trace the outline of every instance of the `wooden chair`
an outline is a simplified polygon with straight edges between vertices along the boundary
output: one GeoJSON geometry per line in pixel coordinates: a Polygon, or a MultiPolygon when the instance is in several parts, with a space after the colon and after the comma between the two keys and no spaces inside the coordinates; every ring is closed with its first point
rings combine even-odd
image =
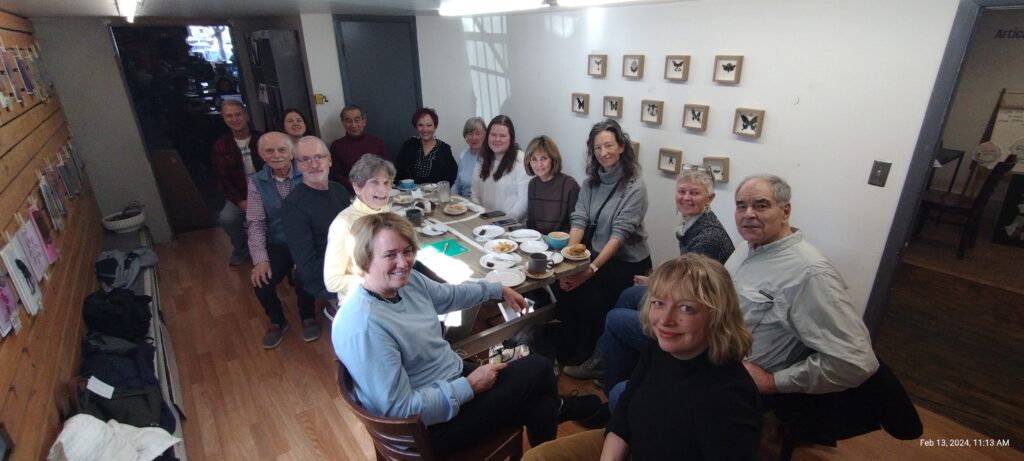
{"type": "Polygon", "coordinates": [[[346,368],[340,360],[336,360],[339,389],[344,399],[365,427],[373,441],[378,461],[432,460],[459,461],[511,460],[517,461],[522,457],[523,435],[523,427],[518,425],[505,427],[472,444],[468,445],[456,453],[440,456],[434,455],[426,429],[417,414],[404,418],[389,418],[372,415],[361,406],[355,394],[353,381],[346,368]]]}
{"type": "Polygon", "coordinates": [[[1001,178],[1015,166],[1017,155],[1011,155],[1005,160],[997,164],[989,174],[976,195],[972,197],[957,193],[929,190],[923,195],[917,224],[914,235],[920,233],[925,220],[929,217],[929,213],[934,210],[940,213],[935,222],[940,224],[942,214],[947,213],[959,215],[966,218],[964,222],[950,223],[963,226],[957,251],[957,259],[963,259],[967,249],[974,247],[983,212],[986,205],[1001,178]]]}

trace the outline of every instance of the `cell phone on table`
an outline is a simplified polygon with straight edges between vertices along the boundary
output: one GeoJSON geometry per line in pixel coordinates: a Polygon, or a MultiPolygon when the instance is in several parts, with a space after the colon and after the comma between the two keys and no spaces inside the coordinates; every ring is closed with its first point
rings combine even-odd
{"type": "Polygon", "coordinates": [[[503,219],[492,222],[493,225],[500,226],[505,227],[503,226],[508,226],[516,224],[518,224],[518,221],[514,219],[503,219]]]}
{"type": "Polygon", "coordinates": [[[497,217],[504,216],[505,214],[503,211],[499,210],[491,210],[493,211],[488,211],[480,214],[480,217],[486,219],[496,218],[497,217]]]}
{"type": "Polygon", "coordinates": [[[504,303],[498,303],[499,309],[505,321],[510,321],[514,319],[533,312],[535,308],[536,301],[529,298],[525,298],[527,303],[527,307],[521,314],[512,309],[505,306],[504,303]]]}
{"type": "Polygon", "coordinates": [[[518,230],[525,229],[525,225],[524,225],[520,223],[515,223],[517,224],[513,224],[506,227],[506,230],[510,232],[518,230]]]}

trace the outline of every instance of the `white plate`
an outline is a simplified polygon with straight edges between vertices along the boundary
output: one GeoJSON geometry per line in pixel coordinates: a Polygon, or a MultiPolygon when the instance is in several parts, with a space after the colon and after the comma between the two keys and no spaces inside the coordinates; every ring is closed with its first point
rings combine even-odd
{"type": "Polygon", "coordinates": [[[521,242],[519,246],[522,251],[526,253],[542,253],[548,249],[548,245],[542,241],[536,240],[530,240],[521,242]]]}
{"type": "Polygon", "coordinates": [[[523,259],[519,255],[514,253],[506,254],[488,253],[479,260],[480,265],[486,269],[506,269],[521,263],[523,259]]]}
{"type": "Polygon", "coordinates": [[[585,250],[582,256],[572,256],[566,253],[566,250],[568,247],[562,249],[560,253],[567,259],[576,261],[587,260],[591,257],[589,250],[585,250]]]}
{"type": "Polygon", "coordinates": [[[509,238],[518,242],[521,243],[528,241],[533,241],[541,239],[541,235],[538,231],[530,229],[518,229],[520,230],[513,231],[509,233],[509,238]]]}
{"type": "Polygon", "coordinates": [[[514,287],[524,282],[526,278],[522,270],[515,269],[500,269],[489,272],[485,278],[489,282],[497,282],[506,287],[514,287]]]}
{"type": "Polygon", "coordinates": [[[554,251],[545,251],[543,252],[547,257],[547,258],[553,262],[556,265],[564,261],[564,257],[561,253],[554,251]]]}
{"type": "Polygon", "coordinates": [[[424,235],[431,236],[437,236],[441,235],[445,233],[445,227],[442,225],[438,225],[430,223],[426,223],[421,227],[417,228],[417,231],[424,235]]]}
{"type": "Polygon", "coordinates": [[[407,195],[397,195],[392,198],[393,203],[398,204],[404,205],[411,204],[414,200],[411,196],[407,195]]]}
{"type": "Polygon", "coordinates": [[[484,246],[485,250],[495,253],[509,253],[513,252],[517,249],[518,245],[516,242],[508,239],[494,239],[487,242],[484,246]]]}
{"type": "Polygon", "coordinates": [[[473,230],[474,237],[486,239],[490,239],[498,237],[504,234],[505,230],[501,227],[492,225],[484,225],[476,227],[473,230]]]}
{"type": "Polygon", "coordinates": [[[464,214],[468,211],[468,207],[464,204],[450,204],[442,208],[442,212],[447,215],[456,216],[464,214]],[[461,208],[461,211],[458,210],[461,208]]]}
{"type": "Polygon", "coordinates": [[[544,279],[550,277],[555,274],[553,269],[548,269],[547,271],[542,274],[536,275],[528,271],[524,271],[526,276],[532,279],[544,279]]]}

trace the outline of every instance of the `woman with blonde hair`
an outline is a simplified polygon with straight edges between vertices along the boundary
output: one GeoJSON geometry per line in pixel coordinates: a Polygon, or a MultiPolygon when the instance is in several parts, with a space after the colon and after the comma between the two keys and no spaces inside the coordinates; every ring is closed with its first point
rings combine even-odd
{"type": "Polygon", "coordinates": [[[606,460],[721,459],[739,460],[756,459],[760,440],[761,415],[757,388],[741,362],[751,349],[752,339],[745,327],[736,292],[729,275],[720,263],[705,256],[690,253],[664,263],[651,274],[641,312],[643,331],[651,338],[620,399],[607,430],[594,430],[555,440],[529,451],[523,460],[601,459],[606,460]]]}

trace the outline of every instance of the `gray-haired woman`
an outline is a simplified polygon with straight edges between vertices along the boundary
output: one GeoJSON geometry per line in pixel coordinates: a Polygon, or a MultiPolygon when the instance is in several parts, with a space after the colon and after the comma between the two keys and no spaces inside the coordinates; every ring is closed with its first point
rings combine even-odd
{"type": "Polygon", "coordinates": [[[338,294],[339,305],[343,303],[347,295],[354,286],[359,284],[352,258],[354,242],[351,233],[352,226],[356,220],[363,216],[390,211],[388,200],[396,172],[395,166],[390,162],[371,154],[364,154],[353,166],[349,174],[356,196],[352,204],[339,213],[332,223],[329,230],[324,265],[324,282],[327,289],[338,294]]]}
{"type": "Polygon", "coordinates": [[[456,181],[453,187],[453,192],[467,198],[471,198],[471,189],[474,170],[476,166],[480,151],[483,145],[486,128],[484,120],[480,117],[473,117],[468,119],[465,123],[463,131],[463,135],[468,147],[460,154],[458,161],[458,173],[456,181]]]}

